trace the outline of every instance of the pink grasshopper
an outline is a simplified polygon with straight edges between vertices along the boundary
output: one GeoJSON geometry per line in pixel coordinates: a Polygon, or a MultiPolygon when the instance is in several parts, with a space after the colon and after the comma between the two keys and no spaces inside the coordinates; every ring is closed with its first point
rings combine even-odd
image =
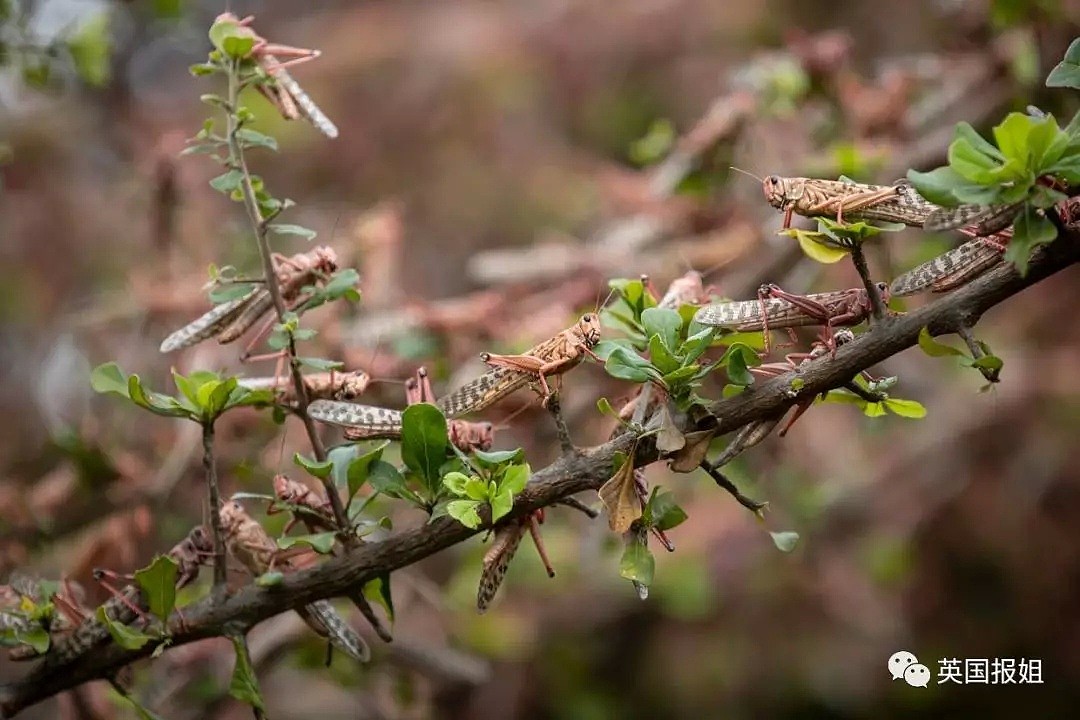
{"type": "Polygon", "coordinates": [[[277,109],[286,120],[294,120],[304,116],[315,127],[331,139],[338,137],[338,129],[291,76],[285,68],[315,59],[321,55],[320,51],[272,43],[256,33],[251,26],[255,16],[247,16],[241,19],[230,11],[217,16],[216,23],[233,23],[246,29],[254,41],[249,56],[270,79],[271,83],[259,83],[256,87],[277,109]],[[281,61],[279,57],[289,58],[281,61]]]}

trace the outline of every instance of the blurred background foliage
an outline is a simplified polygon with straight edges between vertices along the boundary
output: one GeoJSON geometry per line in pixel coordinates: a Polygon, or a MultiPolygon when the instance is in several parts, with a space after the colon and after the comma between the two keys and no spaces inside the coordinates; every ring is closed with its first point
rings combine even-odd
{"type": "MultiPolygon", "coordinates": [[[[342,130],[329,142],[304,123],[286,123],[254,97],[262,128],[278,137],[282,153],[254,158],[255,171],[300,206],[284,219],[311,227],[363,276],[360,308],[323,312],[322,353],[373,373],[372,402],[401,406],[400,381],[423,361],[443,389],[475,369],[480,350],[527,348],[603,298],[606,279],[648,273],[659,288],[693,265],[724,295],[746,299],[763,279],[800,291],[852,287],[858,280],[846,263],[825,267],[802,258],[753,180],[737,173],[838,176],[884,182],[940,164],[956,120],[984,129],[1031,102],[1065,120],[1080,106],[1075,95],[1041,86],[1079,28],[1076,0],[923,0],[898,5],[877,2],[649,0],[645,2],[430,0],[319,3],[249,2],[0,1],[0,174],[0,412],[0,567],[79,579],[93,603],[104,598],[89,576],[95,566],[130,572],[173,543],[204,515],[197,432],[91,395],[88,368],[111,359],[162,387],[171,367],[238,371],[235,349],[213,346],[166,358],[156,351],[161,337],[204,310],[207,265],[258,266],[242,213],[208,188],[213,165],[177,156],[206,113],[196,100],[205,89],[186,69],[209,49],[205,30],[220,11],[257,14],[259,32],[275,41],[323,50],[323,57],[292,72],[342,130]]],[[[793,718],[1066,716],[1080,701],[1080,449],[1080,331],[1076,274],[1067,271],[990,312],[976,331],[1005,361],[1002,383],[982,393],[980,375],[910,350],[879,368],[930,410],[926,420],[868,419],[845,405],[819,405],[783,440],[772,438],[729,468],[746,494],[771,502],[764,526],[701,473],[675,476],[655,465],[648,478],[673,490],[690,519],[671,533],[677,552],[657,552],[656,582],[644,603],[618,574],[618,543],[603,523],[558,508],[549,512],[544,534],[558,574],[548,581],[532,548],[522,548],[493,611],[478,617],[473,607],[482,543],[477,539],[394,574],[397,638],[363,668],[338,657],[326,672],[322,646],[287,614],[262,624],[252,634],[252,650],[274,718],[793,718]],[[899,648],[913,652],[936,673],[940,658],[1041,658],[1045,685],[1016,687],[932,685],[922,690],[889,680],[885,660],[899,648]],[[799,532],[794,553],[779,553],[765,530],[799,532]]],[[[250,711],[224,696],[232,657],[227,640],[180,647],[134,673],[138,696],[166,718],[240,718],[250,711]]],[[[267,417],[234,413],[219,426],[223,489],[263,492],[305,442],[298,425],[281,432],[267,417]]],[[[594,403],[628,389],[587,365],[564,380],[564,404],[578,445],[600,443],[612,429],[594,403]]],[[[553,458],[557,444],[548,418],[524,393],[491,413],[496,422],[518,413],[496,447],[524,447],[534,469],[553,458]]],[[[127,712],[100,682],[24,712],[26,718],[111,718],[127,712]]],[[[871,249],[874,270],[887,280],[955,241],[906,231],[871,249]]],[[[385,500],[399,527],[422,520],[416,512],[385,500]]],[[[3,660],[5,679],[24,671],[3,660]]]]}

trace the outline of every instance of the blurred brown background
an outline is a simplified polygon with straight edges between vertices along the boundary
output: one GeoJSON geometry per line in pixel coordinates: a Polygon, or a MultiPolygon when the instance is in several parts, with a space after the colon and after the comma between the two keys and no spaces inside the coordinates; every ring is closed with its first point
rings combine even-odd
{"type": "MultiPolygon", "coordinates": [[[[319,350],[390,381],[426,363],[441,390],[472,371],[482,349],[527,347],[604,298],[606,278],[650,275],[659,288],[693,265],[724,295],[747,298],[763,279],[800,292],[856,285],[851,265],[817,266],[794,251],[754,180],[727,170],[887,181],[941,163],[954,123],[965,118],[983,130],[1031,102],[1067,120],[1080,106],[1077,96],[1041,85],[1077,31],[1078,3],[1069,0],[872,2],[647,0],[640,2],[430,0],[320,3],[68,2],[37,3],[41,37],[102,19],[107,79],[96,85],[58,61],[47,88],[29,88],[11,64],[0,88],[5,155],[0,200],[0,566],[82,580],[93,603],[104,597],[88,578],[94,566],[130,572],[173,543],[204,514],[197,431],[90,392],[88,369],[111,359],[166,390],[170,365],[269,374],[271,365],[239,368],[234,347],[206,346],[169,358],[156,352],[162,336],[205,310],[205,267],[212,262],[256,270],[256,254],[241,210],[207,187],[217,168],[203,156],[176,156],[210,110],[197,101],[214,83],[186,73],[210,49],[205,32],[218,12],[255,13],[258,32],[274,41],[324,51],[292,74],[340,127],[341,136],[329,142],[303,122],[285,123],[254,95],[250,105],[283,150],[251,161],[276,193],[299,201],[285,220],[310,226],[363,276],[361,306],[318,310],[319,350]]],[[[523,546],[495,609],[481,618],[472,607],[483,545],[476,540],[395,574],[396,640],[361,669],[340,657],[325,671],[322,646],[288,615],[260,624],[251,637],[272,718],[710,718],[1064,717],[1080,700],[1080,461],[1079,275],[1069,270],[993,310],[976,330],[1005,361],[1002,383],[983,393],[980,375],[911,349],[876,370],[902,379],[894,394],[926,404],[927,419],[865,418],[848,405],[817,406],[783,441],[773,437],[729,468],[747,494],[771,502],[764,526],[706,478],[650,468],[649,479],[673,490],[691,519],[671,533],[677,553],[657,552],[656,582],[644,603],[618,574],[619,548],[605,525],[561,508],[549,512],[544,534],[559,576],[547,580],[532,549],[523,546]],[[938,660],[952,658],[1041,658],[1044,685],[1015,687],[937,685],[938,660]],[[885,661],[900,648],[914,652],[936,677],[925,690],[890,680],[885,661]],[[780,554],[765,530],[799,532],[796,552],[780,554]]],[[[165,718],[242,718],[251,711],[224,696],[232,660],[228,642],[207,642],[176,649],[135,671],[135,693],[165,718]]],[[[220,427],[224,490],[269,491],[269,478],[307,444],[298,424],[281,431],[262,415],[234,413],[220,427]]],[[[611,429],[594,400],[624,398],[630,389],[588,364],[567,377],[565,400],[577,444],[599,443],[611,429]]],[[[488,414],[497,422],[520,410],[497,446],[525,446],[534,469],[552,458],[557,447],[548,418],[523,394],[488,414]]],[[[907,231],[870,251],[874,272],[886,279],[956,242],[907,231]]],[[[102,683],[26,711],[25,718],[125,718],[102,683]]],[[[401,387],[387,382],[373,385],[371,401],[401,405],[401,387]]],[[[422,521],[419,515],[387,502],[399,528],[422,521]]],[[[25,671],[4,660],[5,680],[25,671]]]]}

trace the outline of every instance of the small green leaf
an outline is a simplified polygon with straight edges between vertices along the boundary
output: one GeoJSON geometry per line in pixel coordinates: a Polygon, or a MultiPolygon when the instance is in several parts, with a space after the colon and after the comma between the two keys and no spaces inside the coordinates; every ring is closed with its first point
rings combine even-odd
{"type": "Polygon", "coordinates": [[[154,638],[114,620],[107,615],[104,606],[98,606],[95,615],[99,622],[105,625],[114,641],[123,648],[129,650],[135,650],[144,646],[154,638]]]}
{"type": "Polygon", "coordinates": [[[38,655],[43,655],[49,650],[51,643],[51,638],[48,631],[39,624],[35,624],[23,629],[16,629],[14,632],[15,639],[18,643],[30,646],[38,655]]]}
{"type": "Polygon", "coordinates": [[[332,462],[328,460],[318,461],[307,457],[298,452],[294,454],[294,464],[305,469],[311,475],[321,480],[330,477],[333,467],[332,462]]]}
{"type": "Polygon", "coordinates": [[[911,170],[907,172],[907,177],[919,194],[932,203],[949,207],[957,204],[957,199],[953,194],[953,190],[967,184],[965,180],[951,168],[946,165],[926,173],[911,170]]]}
{"type": "Polygon", "coordinates": [[[460,472],[454,471],[443,476],[442,481],[444,486],[455,496],[463,497],[467,494],[465,488],[470,479],[470,477],[460,472]]]}
{"type": "Polygon", "coordinates": [[[985,355],[971,362],[971,367],[978,369],[986,370],[992,372],[999,372],[1003,367],[1003,360],[997,356],[991,355],[985,355]]]}
{"type": "Polygon", "coordinates": [[[676,504],[673,493],[659,488],[654,488],[643,512],[643,521],[646,525],[654,527],[662,531],[671,529],[683,523],[688,517],[684,510],[676,504]]]}
{"type": "Polygon", "coordinates": [[[229,687],[229,694],[235,698],[265,712],[265,705],[244,637],[231,637],[235,652],[236,659],[229,687]]]}
{"type": "Polygon", "coordinates": [[[471,456],[477,460],[480,467],[487,469],[493,469],[499,466],[509,463],[519,463],[523,461],[524,457],[524,451],[521,447],[513,450],[489,451],[474,450],[471,456]]]}
{"type": "Polygon", "coordinates": [[[915,419],[920,419],[926,416],[926,410],[924,406],[916,401],[890,398],[884,401],[884,406],[890,411],[898,416],[915,419]]]}
{"type": "Polygon", "coordinates": [[[777,234],[795,238],[798,242],[803,253],[816,262],[827,264],[835,263],[843,259],[849,254],[848,250],[834,245],[826,241],[827,237],[824,233],[796,228],[784,229],[777,234]]]}
{"type": "Polygon", "coordinates": [[[1068,87],[1080,90],[1080,37],[1072,41],[1062,61],[1052,69],[1046,80],[1046,87],[1068,87]]]}
{"type": "Polygon", "coordinates": [[[250,53],[254,46],[254,38],[250,37],[234,36],[224,38],[221,48],[226,54],[234,58],[244,58],[250,53]]]}
{"type": "Polygon", "coordinates": [[[468,478],[463,486],[464,494],[467,498],[482,502],[488,500],[490,496],[488,484],[478,477],[474,476],[468,478]]]}
{"type": "Polygon", "coordinates": [[[332,552],[336,538],[336,532],[324,532],[320,533],[297,536],[289,536],[278,538],[276,542],[278,547],[283,550],[289,549],[298,545],[307,545],[320,554],[328,554],[332,552]]]}
{"type": "Polygon", "coordinates": [[[678,344],[679,332],[682,326],[682,318],[677,311],[665,308],[646,308],[641,314],[641,321],[647,336],[658,335],[667,348],[675,348],[678,344]]]}
{"type": "Polygon", "coordinates": [[[492,523],[495,523],[511,511],[513,504],[513,495],[507,490],[504,489],[499,492],[490,500],[490,504],[492,517],[492,523]]]}
{"type": "Polygon", "coordinates": [[[130,399],[130,395],[128,391],[128,377],[115,362],[109,362],[98,366],[91,372],[91,386],[96,393],[112,393],[130,399]]]}
{"type": "Polygon", "coordinates": [[[468,528],[475,529],[479,527],[482,521],[477,511],[477,509],[481,503],[475,500],[455,500],[447,503],[446,507],[447,513],[452,517],[468,528]]]}
{"type": "Polygon", "coordinates": [[[799,537],[798,533],[790,531],[778,532],[770,532],[770,535],[776,547],[782,552],[789,553],[793,551],[798,543],[799,537]]]}
{"type": "Polygon", "coordinates": [[[435,496],[440,485],[440,468],[447,456],[448,436],[446,419],[436,406],[425,403],[410,405],[403,411],[401,447],[402,459],[407,467],[423,478],[431,496],[435,496]]]}
{"type": "Polygon", "coordinates": [[[730,382],[737,385],[747,386],[754,384],[754,376],[750,373],[748,367],[760,364],[761,360],[757,353],[748,346],[741,343],[736,343],[729,346],[719,364],[725,368],[730,382]]]}
{"type": "Polygon", "coordinates": [[[1022,276],[1026,274],[1031,254],[1033,250],[1041,245],[1051,242],[1057,236],[1057,231],[1052,222],[1032,207],[1027,204],[1014,223],[1014,234],[1006,252],[1005,260],[1013,262],[1022,276]]]}
{"type": "Polygon", "coordinates": [[[516,495],[522,492],[526,486],[531,474],[530,466],[527,464],[522,464],[512,465],[506,468],[499,486],[500,490],[506,490],[516,495]]]}
{"type": "Polygon", "coordinates": [[[378,460],[371,463],[368,474],[368,482],[377,492],[387,496],[406,500],[420,506],[424,505],[423,501],[407,486],[405,478],[395,466],[382,460],[378,460]]]}
{"type": "Polygon", "coordinates": [[[164,622],[168,619],[174,607],[176,598],[176,585],[178,573],[178,563],[170,557],[158,555],[150,565],[135,572],[134,579],[141,589],[151,613],[164,622]]]}
{"type": "Polygon", "coordinates": [[[277,234],[290,235],[294,235],[299,236],[309,241],[313,239],[317,236],[317,232],[308,228],[299,225],[291,224],[279,224],[275,223],[268,226],[269,230],[277,234]]]}
{"type": "Polygon", "coordinates": [[[229,193],[240,188],[244,176],[242,172],[236,169],[232,169],[223,174],[212,179],[209,183],[212,188],[223,193],[229,193]]]}
{"type": "Polygon", "coordinates": [[[635,536],[626,546],[620,560],[619,572],[622,577],[639,583],[645,586],[651,585],[654,576],[655,566],[655,559],[645,544],[635,536]]]}
{"type": "Polygon", "coordinates": [[[368,479],[371,467],[375,462],[380,461],[385,448],[390,444],[386,441],[349,462],[347,472],[347,484],[350,501],[368,479]]]}
{"type": "Polygon", "coordinates": [[[210,63],[200,63],[196,64],[189,65],[189,73],[194,76],[199,77],[214,74],[218,70],[217,66],[210,63]]]}
{"type": "Polygon", "coordinates": [[[597,400],[597,409],[601,414],[617,418],[619,416],[617,411],[612,407],[609,400],[606,397],[602,397],[597,400]]]}
{"type": "Polygon", "coordinates": [[[929,332],[927,327],[921,329],[918,339],[918,344],[921,350],[927,355],[932,357],[955,356],[965,356],[961,350],[939,342],[934,339],[929,332]]]}
{"type": "Polygon", "coordinates": [[[654,334],[649,341],[649,350],[651,362],[661,373],[665,374],[670,373],[680,368],[682,364],[680,359],[674,356],[659,336],[654,334]]]}
{"type": "Polygon", "coordinates": [[[380,604],[385,610],[390,621],[393,622],[394,618],[394,609],[391,591],[390,577],[390,573],[385,573],[373,579],[365,584],[362,591],[364,596],[380,604]]]}
{"type": "Polygon", "coordinates": [[[605,361],[605,371],[611,376],[621,379],[639,383],[643,383],[654,377],[658,379],[662,375],[649,362],[632,351],[620,346],[614,346],[605,361]]]}
{"type": "Polygon", "coordinates": [[[271,587],[279,585],[284,579],[284,575],[278,571],[269,571],[255,578],[255,584],[261,587],[271,587]]]}
{"type": "MultiPolygon", "coordinates": [[[[242,128],[236,131],[236,136],[240,140],[244,147],[261,147],[274,151],[278,151],[278,145],[276,139],[268,135],[246,128],[242,128]]],[[[276,228],[281,227],[272,224],[267,227],[272,231],[277,232],[282,232],[276,228]]],[[[312,237],[314,236],[314,232],[309,231],[312,237]]],[[[286,227],[299,227],[297,226],[283,226],[286,227]]]]}

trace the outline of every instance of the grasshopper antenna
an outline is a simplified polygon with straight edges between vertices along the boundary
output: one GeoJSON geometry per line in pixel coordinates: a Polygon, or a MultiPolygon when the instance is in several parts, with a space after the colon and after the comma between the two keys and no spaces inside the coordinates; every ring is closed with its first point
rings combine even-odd
{"type": "Polygon", "coordinates": [[[735,166],[729,166],[729,169],[733,170],[737,172],[748,176],[760,182],[765,181],[761,177],[742,169],[735,166]]]}

